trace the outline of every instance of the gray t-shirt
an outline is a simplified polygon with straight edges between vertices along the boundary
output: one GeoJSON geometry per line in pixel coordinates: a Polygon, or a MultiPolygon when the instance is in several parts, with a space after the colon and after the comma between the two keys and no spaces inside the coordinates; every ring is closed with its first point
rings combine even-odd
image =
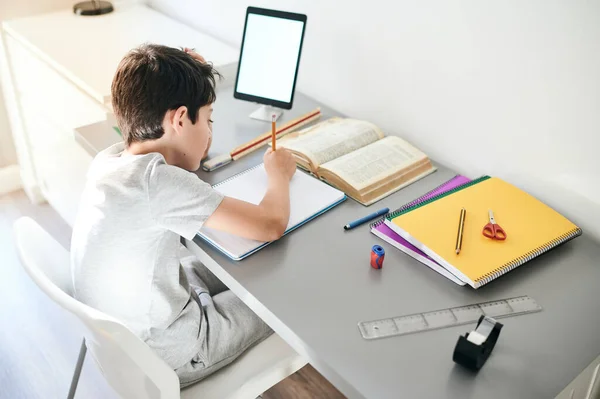
{"type": "Polygon", "coordinates": [[[82,302],[120,320],[151,347],[174,369],[191,360],[202,348],[198,339],[202,314],[202,310],[192,293],[179,259],[180,236],[191,239],[222,201],[223,196],[192,173],[166,163],[162,154],[129,155],[123,152],[123,144],[116,144],[98,154],[91,165],[73,231],[71,250],[71,263],[75,297],[82,302]]]}

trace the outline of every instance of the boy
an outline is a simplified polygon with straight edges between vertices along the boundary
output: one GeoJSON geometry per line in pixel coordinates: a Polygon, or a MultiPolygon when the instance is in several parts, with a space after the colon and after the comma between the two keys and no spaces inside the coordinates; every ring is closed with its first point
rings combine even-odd
{"type": "Polygon", "coordinates": [[[112,105],[125,142],[110,147],[97,155],[90,168],[72,238],[72,274],[75,298],[122,321],[177,372],[182,386],[194,383],[231,362],[245,350],[268,336],[272,331],[212,274],[194,258],[179,259],[180,236],[192,239],[197,231],[204,226],[263,241],[277,240],[284,232],[289,218],[289,182],[295,171],[295,163],[290,153],[284,150],[267,151],[264,160],[269,186],[262,203],[255,205],[223,196],[190,172],[197,170],[210,145],[212,133],[212,105],[215,100],[215,71],[197,53],[157,45],[145,45],[128,53],[119,65],[112,83],[112,105]]]}

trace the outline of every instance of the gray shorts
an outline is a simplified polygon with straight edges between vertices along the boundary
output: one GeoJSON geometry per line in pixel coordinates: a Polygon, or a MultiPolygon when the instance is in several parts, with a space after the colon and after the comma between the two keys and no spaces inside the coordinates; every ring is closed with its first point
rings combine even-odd
{"type": "Polygon", "coordinates": [[[201,328],[199,339],[202,343],[202,349],[190,362],[175,370],[180,380],[181,388],[197,382],[230,363],[249,348],[265,339],[272,334],[272,330],[213,274],[200,262],[193,255],[181,259],[181,263],[186,273],[189,282],[196,294],[203,309],[203,318],[206,328],[201,328]]]}

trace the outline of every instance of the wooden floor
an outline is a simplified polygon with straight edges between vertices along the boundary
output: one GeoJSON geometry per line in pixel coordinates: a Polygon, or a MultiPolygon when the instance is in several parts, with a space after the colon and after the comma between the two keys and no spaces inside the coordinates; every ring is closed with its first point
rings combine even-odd
{"type": "MultiPolygon", "coordinates": [[[[31,204],[24,193],[20,191],[0,197],[0,399],[10,399],[65,398],[68,392],[71,376],[77,357],[82,335],[82,328],[77,320],[50,301],[31,281],[22,269],[15,250],[11,224],[20,216],[31,216],[48,231],[65,247],[69,249],[71,229],[49,205],[36,206],[31,204]]],[[[345,397],[309,365],[278,384],[263,394],[263,399],[329,398],[336,399],[345,397]]],[[[76,397],[88,399],[109,399],[117,397],[105,382],[89,355],[84,365],[76,397]]]]}

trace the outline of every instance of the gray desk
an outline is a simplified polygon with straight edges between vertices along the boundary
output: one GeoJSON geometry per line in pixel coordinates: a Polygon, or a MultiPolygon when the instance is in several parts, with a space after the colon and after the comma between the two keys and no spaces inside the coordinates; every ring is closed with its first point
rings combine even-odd
{"type": "MultiPolygon", "coordinates": [[[[342,231],[343,224],[382,206],[397,207],[424,193],[455,174],[441,164],[437,172],[368,208],[350,200],[241,262],[233,262],[198,239],[186,244],[197,256],[281,336],[348,397],[385,398],[550,398],[555,396],[600,353],[600,266],[600,245],[584,235],[554,250],[477,290],[456,285],[370,234],[366,225],[349,232],[342,231]],[[495,350],[485,366],[478,374],[468,372],[452,363],[451,355],[458,336],[474,327],[466,326],[374,341],[362,340],[356,325],[361,321],[521,295],[532,295],[545,309],[539,313],[503,319],[504,327],[495,350]],[[369,250],[375,242],[387,249],[384,268],[378,272],[369,267],[369,250]]],[[[256,106],[233,100],[230,93],[222,92],[215,107],[215,133],[213,153],[221,153],[269,129],[267,124],[250,120],[247,116],[256,106]]],[[[260,162],[263,150],[213,173],[198,173],[203,180],[215,183],[260,162]]],[[[317,106],[315,102],[298,93],[294,110],[285,114],[285,118],[291,119],[317,106]]],[[[325,116],[335,113],[322,105],[325,116]]]]}

